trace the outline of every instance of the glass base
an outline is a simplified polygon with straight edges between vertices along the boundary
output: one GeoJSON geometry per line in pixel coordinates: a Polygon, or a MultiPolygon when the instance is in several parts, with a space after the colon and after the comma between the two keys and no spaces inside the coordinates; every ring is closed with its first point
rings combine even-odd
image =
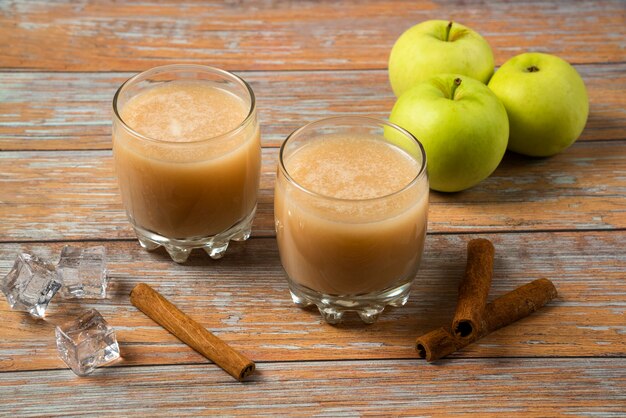
{"type": "Polygon", "coordinates": [[[212,259],[218,259],[223,257],[228,247],[231,240],[236,241],[245,241],[250,237],[252,224],[256,211],[256,205],[251,213],[245,218],[227,230],[219,234],[209,237],[197,239],[170,239],[144,229],[138,226],[133,224],[134,229],[141,247],[149,251],[152,251],[162,246],[166,249],[172,260],[178,263],[184,263],[188,258],[192,250],[196,248],[202,248],[212,259]]]}
{"type": "Polygon", "coordinates": [[[408,300],[412,283],[411,281],[392,288],[386,289],[382,291],[363,295],[343,297],[326,295],[295,283],[289,279],[289,286],[292,299],[297,306],[303,308],[313,305],[317,307],[321,315],[326,322],[330,324],[337,324],[342,322],[343,317],[346,312],[356,312],[360,318],[364,323],[371,324],[375,322],[386,306],[400,307],[406,304],[408,300]]]}

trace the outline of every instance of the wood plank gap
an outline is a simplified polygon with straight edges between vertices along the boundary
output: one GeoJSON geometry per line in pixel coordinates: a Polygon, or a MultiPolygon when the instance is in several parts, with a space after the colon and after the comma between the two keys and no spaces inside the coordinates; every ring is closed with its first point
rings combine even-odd
{"type": "Polygon", "coordinates": [[[0,152],[38,152],[36,153],[45,152],[82,152],[105,151],[112,151],[112,148],[85,148],[87,149],[81,148],[58,148],[56,149],[37,150],[29,149],[0,149],[0,152]]]}
{"type": "Polygon", "coordinates": [[[438,236],[458,236],[482,234],[487,235],[518,234],[549,233],[570,233],[607,232],[621,232],[626,231],[626,228],[598,228],[582,229],[571,228],[567,229],[539,229],[517,230],[491,230],[481,229],[457,231],[444,231],[428,232],[427,235],[438,236]]]}
{"type": "MultiPolygon", "coordinates": [[[[85,238],[83,239],[55,239],[38,241],[36,240],[13,241],[9,240],[5,241],[0,239],[0,244],[13,244],[36,243],[69,243],[74,242],[78,243],[101,242],[132,242],[138,240],[135,238],[96,238],[90,239],[85,238]]],[[[261,237],[254,237],[257,238],[263,238],[261,237]]]]}
{"type": "MultiPolygon", "coordinates": [[[[362,71],[374,72],[377,71],[388,71],[387,67],[372,67],[332,68],[306,68],[286,68],[277,70],[265,69],[248,69],[228,68],[228,72],[247,73],[274,73],[281,72],[285,73],[294,72],[328,72],[337,73],[341,72],[362,71]]],[[[0,67],[0,73],[65,73],[78,74],[82,73],[89,74],[137,73],[141,73],[149,68],[135,69],[103,70],[66,70],[44,69],[32,67],[0,67]]],[[[618,65],[625,64],[626,61],[571,62],[567,61],[574,66],[580,65],[591,66],[596,65],[600,66],[609,65],[618,65]]],[[[167,60],[169,57],[152,57],[155,59],[160,59],[167,60]]],[[[497,70],[499,66],[494,67],[497,70]]]]}
{"type": "MultiPolygon", "coordinates": [[[[475,230],[451,231],[440,231],[428,232],[428,236],[461,236],[481,234],[486,235],[521,234],[546,233],[587,233],[591,232],[610,233],[617,233],[626,231],[626,228],[602,228],[580,229],[571,228],[573,229],[540,229],[518,230],[483,230],[479,229],[475,230]]],[[[112,242],[135,242],[136,238],[96,238],[92,239],[70,239],[66,240],[62,239],[42,240],[4,240],[0,239],[0,244],[43,244],[66,243],[81,243],[99,242],[103,243],[112,242]]],[[[275,235],[270,236],[251,236],[248,240],[271,239],[276,239],[275,235]]]]}
{"type": "MultiPolygon", "coordinates": [[[[112,151],[111,146],[106,148],[53,148],[43,149],[21,148],[0,149],[0,153],[5,152],[29,152],[33,153],[52,152],[77,152],[112,151]]],[[[618,137],[620,138],[608,139],[581,139],[575,142],[577,143],[609,143],[613,144],[626,141],[626,137],[618,137]]],[[[89,138],[94,137],[91,135],[71,135],[73,136],[61,137],[56,137],[61,140],[75,138],[89,138]]],[[[275,149],[279,149],[282,145],[263,145],[262,148],[268,150],[275,149]]],[[[545,159],[542,157],[527,157],[530,159],[545,159]]],[[[24,136],[15,136],[16,139],[24,138],[24,136]]],[[[546,160],[552,157],[545,157],[546,160]]],[[[3,137],[8,139],[8,136],[3,137]]],[[[388,118],[382,118],[386,120],[388,118]]]]}
{"type": "MultiPolygon", "coordinates": [[[[299,72],[306,73],[334,73],[360,71],[367,72],[388,71],[387,67],[357,67],[353,68],[339,68],[335,69],[329,68],[288,68],[275,70],[261,69],[239,69],[229,68],[226,70],[230,72],[245,73],[295,73],[299,72]]],[[[0,67],[0,73],[49,73],[53,74],[57,73],[80,74],[105,74],[128,73],[139,73],[147,70],[147,68],[137,69],[103,70],[62,70],[33,68],[19,67],[0,67]]],[[[600,66],[619,65],[626,64],[626,61],[599,61],[597,62],[568,62],[574,66],[600,66]]],[[[497,70],[499,66],[494,67],[497,70]]]]}
{"type": "MultiPolygon", "coordinates": [[[[40,154],[46,152],[54,153],[59,152],[84,152],[112,151],[112,148],[60,148],[38,149],[21,148],[1,149],[0,147],[0,153],[7,152],[21,152],[36,153],[40,154]]],[[[621,138],[609,139],[594,139],[593,144],[614,144],[624,142],[626,142],[626,137],[621,138]]],[[[281,145],[264,145],[260,148],[269,150],[276,149],[280,149],[281,145]]],[[[86,136],[79,135],[74,138],[90,138],[97,135],[84,135],[86,136]]],[[[538,160],[552,158],[550,157],[527,157],[530,159],[536,158],[538,160]]],[[[587,141],[583,140],[581,142],[593,142],[588,140],[587,141]]],[[[388,120],[387,118],[383,118],[384,120],[388,120]]]]}
{"type": "MultiPolygon", "coordinates": [[[[45,153],[70,152],[89,152],[108,151],[112,151],[112,148],[68,148],[46,149],[0,149],[0,153],[15,152],[38,153],[38,154],[45,153]]],[[[626,137],[619,137],[621,138],[609,139],[603,139],[585,140],[585,139],[575,142],[600,144],[605,143],[614,144],[622,142],[626,142],[626,137]]],[[[262,149],[272,150],[273,149],[279,149],[282,145],[263,145],[262,149]]],[[[550,157],[528,157],[528,159],[535,159],[539,160],[552,158],[550,157]]],[[[511,151],[507,151],[508,153],[512,153],[511,151]]],[[[567,153],[567,150],[563,151],[567,153]]]]}
{"type": "MultiPolygon", "coordinates": [[[[387,67],[380,67],[376,68],[366,67],[360,68],[341,68],[337,69],[327,68],[315,68],[311,69],[305,68],[290,68],[273,70],[263,69],[244,69],[222,68],[230,72],[245,73],[295,73],[299,72],[304,73],[331,73],[352,72],[356,71],[369,72],[387,71],[387,67]]],[[[62,70],[30,68],[0,67],[0,73],[8,73],[12,74],[19,73],[64,74],[100,74],[139,73],[147,70],[148,68],[128,70],[129,69],[115,70],[62,70]]],[[[579,65],[596,65],[593,63],[582,63],[579,65]]],[[[605,63],[608,64],[621,64],[621,62],[605,63]]]]}
{"type": "MultiPolygon", "coordinates": [[[[365,359],[353,358],[330,359],[298,360],[254,361],[257,366],[265,364],[271,365],[292,364],[306,364],[308,365],[330,363],[342,363],[359,362],[363,363],[374,362],[395,363],[399,361],[416,361],[416,367],[445,367],[446,363],[451,364],[457,362],[467,362],[496,359],[497,360],[523,360],[527,361],[542,360],[574,360],[578,359],[583,360],[596,359],[600,360],[625,359],[626,356],[534,356],[530,357],[524,356],[477,356],[475,357],[470,357],[443,359],[433,364],[428,363],[423,360],[416,357],[380,358],[369,358],[365,359]]],[[[105,366],[106,369],[134,369],[158,367],[213,366],[217,367],[213,362],[181,362],[178,363],[124,364],[105,366]]],[[[61,367],[59,368],[48,368],[21,370],[0,370],[0,375],[5,374],[14,374],[40,372],[54,372],[66,369],[61,367]]]]}

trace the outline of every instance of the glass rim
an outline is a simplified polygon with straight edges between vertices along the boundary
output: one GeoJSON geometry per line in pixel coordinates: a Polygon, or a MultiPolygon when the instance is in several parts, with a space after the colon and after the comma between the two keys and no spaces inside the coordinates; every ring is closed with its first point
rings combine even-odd
{"type": "Polygon", "coordinates": [[[311,196],[327,200],[346,203],[350,202],[354,203],[361,202],[371,202],[388,198],[402,193],[412,187],[426,175],[426,167],[427,163],[425,149],[419,140],[407,130],[394,123],[376,117],[366,116],[358,116],[339,116],[329,117],[305,124],[291,133],[281,145],[279,153],[279,170],[288,181],[300,190],[311,196]],[[289,173],[285,166],[284,157],[284,151],[289,140],[303,131],[316,125],[320,125],[340,120],[346,120],[359,121],[380,126],[387,126],[398,131],[417,144],[422,159],[420,168],[416,176],[409,181],[400,189],[384,195],[370,198],[361,199],[339,198],[315,192],[305,187],[296,181],[289,173]]]}
{"type": "Polygon", "coordinates": [[[250,124],[256,113],[256,99],[253,91],[249,84],[242,78],[235,74],[219,68],[205,65],[193,64],[170,64],[153,67],[132,76],[119,86],[113,98],[112,105],[115,118],[120,122],[122,127],[130,134],[142,140],[161,144],[165,144],[173,146],[181,146],[197,144],[216,140],[237,134],[250,124]],[[136,82],[139,78],[148,74],[160,74],[170,72],[177,72],[183,70],[217,74],[227,79],[234,81],[243,87],[247,91],[250,98],[250,109],[245,119],[234,128],[222,134],[192,141],[170,141],[149,137],[138,132],[127,124],[121,116],[118,110],[118,100],[121,93],[124,89],[136,82]]]}

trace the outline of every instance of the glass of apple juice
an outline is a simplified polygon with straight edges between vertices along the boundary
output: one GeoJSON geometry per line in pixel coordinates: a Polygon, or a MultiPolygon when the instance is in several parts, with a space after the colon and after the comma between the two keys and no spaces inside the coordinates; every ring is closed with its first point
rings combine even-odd
{"type": "Polygon", "coordinates": [[[232,240],[246,240],[250,235],[252,222],[256,208],[261,162],[260,134],[253,90],[245,81],[234,74],[212,67],[196,65],[168,65],[150,69],[131,78],[119,88],[113,100],[113,152],[116,172],[122,199],[128,217],[142,247],[151,250],[163,245],[174,261],[184,262],[193,248],[202,248],[213,258],[221,258],[232,240]]]}
{"type": "Polygon", "coordinates": [[[355,311],[364,323],[374,323],[386,306],[401,306],[405,304],[420,263],[426,234],[429,190],[424,149],[417,139],[399,126],[376,118],[347,116],[325,119],[305,125],[291,134],[281,145],[275,189],[275,225],[280,256],[294,303],[300,307],[315,305],[327,323],[341,323],[345,312],[355,311]]]}

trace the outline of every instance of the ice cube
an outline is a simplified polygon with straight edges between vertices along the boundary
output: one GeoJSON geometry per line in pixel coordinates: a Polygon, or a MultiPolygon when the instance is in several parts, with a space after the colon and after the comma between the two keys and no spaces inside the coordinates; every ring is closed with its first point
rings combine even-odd
{"type": "Polygon", "coordinates": [[[109,325],[98,311],[93,308],[82,312],[72,320],[56,327],[56,340],[59,356],[72,370],[76,375],[83,376],[89,374],[97,367],[113,361],[120,357],[119,348],[113,328],[109,325]]]}
{"type": "Polygon", "coordinates": [[[62,249],[60,261],[57,266],[57,270],[60,280],[63,284],[60,294],[65,298],[105,298],[108,281],[106,270],[106,252],[105,247],[100,246],[85,248],[81,248],[70,246],[66,246],[62,249]]]}
{"type": "Polygon", "coordinates": [[[61,285],[54,265],[40,259],[36,256],[28,253],[21,253],[17,255],[14,265],[11,270],[4,278],[0,284],[0,289],[5,295],[12,309],[28,312],[33,316],[39,318],[43,318],[49,302],[59,289],[61,285]]]}

